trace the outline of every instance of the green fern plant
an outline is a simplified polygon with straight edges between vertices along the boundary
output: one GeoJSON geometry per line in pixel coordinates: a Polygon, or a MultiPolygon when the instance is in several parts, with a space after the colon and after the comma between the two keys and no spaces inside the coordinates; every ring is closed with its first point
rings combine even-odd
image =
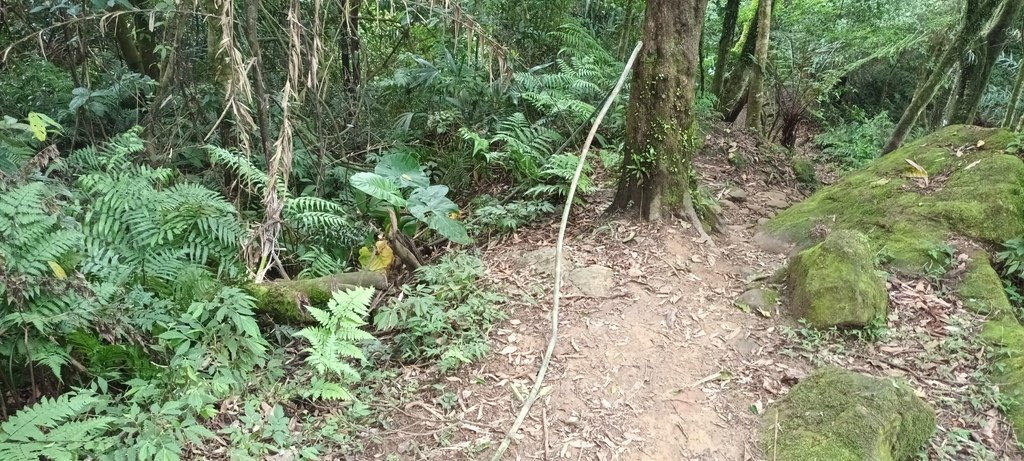
{"type": "Polygon", "coordinates": [[[371,334],[362,330],[374,292],[374,288],[358,288],[334,293],[325,310],[312,306],[308,307],[310,315],[316,320],[318,325],[304,328],[295,334],[308,341],[306,364],[313,368],[318,374],[304,394],[312,398],[334,400],[352,400],[353,396],[346,386],[361,379],[359,372],[352,366],[349,360],[363,361],[367,359],[358,345],[375,339],[371,334]]]}
{"type": "MultiPolygon", "coordinates": [[[[352,248],[356,247],[372,233],[369,227],[358,218],[352,206],[313,196],[295,196],[284,185],[282,181],[277,181],[277,195],[284,203],[282,214],[285,230],[283,242],[291,257],[300,262],[317,261],[318,266],[315,270],[305,271],[312,266],[307,266],[302,270],[307,274],[314,274],[326,267],[344,267],[352,254],[352,248]]],[[[216,146],[206,146],[211,162],[226,168],[236,176],[240,185],[257,197],[264,196],[269,180],[268,176],[248,158],[216,146]]]]}
{"type": "Polygon", "coordinates": [[[115,444],[116,439],[106,435],[116,419],[110,416],[98,416],[96,412],[109,403],[106,398],[87,391],[65,393],[57,398],[42,398],[38,403],[22,410],[0,425],[0,459],[7,461],[37,461],[41,458],[57,461],[82,459],[90,454],[103,453],[115,444]]]}
{"type": "MultiPolygon", "coordinates": [[[[579,157],[575,155],[560,154],[550,157],[540,175],[540,180],[544,182],[528,189],[526,194],[535,199],[551,199],[567,197],[569,189],[579,163],[579,157]]],[[[588,164],[584,164],[584,168],[578,183],[578,194],[575,198],[576,202],[582,202],[582,196],[591,193],[595,186],[590,176],[594,169],[588,164]]]]}

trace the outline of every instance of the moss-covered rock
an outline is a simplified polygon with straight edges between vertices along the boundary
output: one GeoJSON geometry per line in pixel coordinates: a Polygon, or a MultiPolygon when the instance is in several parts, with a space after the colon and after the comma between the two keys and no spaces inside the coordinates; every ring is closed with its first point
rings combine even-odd
{"type": "Polygon", "coordinates": [[[903,381],[886,378],[881,379],[834,368],[820,369],[794,387],[786,397],[763,416],[761,443],[766,458],[781,461],[901,461],[913,458],[936,429],[934,411],[903,381]]]}
{"type": "Polygon", "coordinates": [[[1004,398],[1004,411],[1011,423],[1018,440],[1024,440],[1024,329],[1014,316],[1008,314],[998,319],[987,322],[982,333],[982,338],[990,347],[994,363],[991,366],[990,374],[993,381],[999,388],[999,392],[1004,398]]]}
{"type": "Polygon", "coordinates": [[[794,159],[792,166],[796,178],[799,183],[807,185],[816,185],[819,183],[816,175],[816,171],[812,162],[806,159],[794,159]]]}
{"type": "Polygon", "coordinates": [[[884,320],[887,313],[888,297],[884,281],[877,273],[873,253],[867,237],[856,231],[841,230],[832,233],[821,243],[796,255],[788,267],[787,283],[790,295],[790,306],[797,315],[805,319],[815,328],[846,327],[864,327],[877,320],[884,320]]]}
{"type": "Polygon", "coordinates": [[[957,293],[967,308],[973,312],[983,315],[998,317],[1012,313],[1013,309],[1004,291],[1002,282],[998,274],[990,264],[989,257],[984,251],[976,251],[971,253],[963,278],[957,287],[957,293]]]}
{"type": "Polygon", "coordinates": [[[792,242],[803,248],[815,244],[814,229],[820,225],[833,229],[852,229],[865,233],[897,269],[919,274],[930,260],[928,252],[947,240],[950,235],[959,235],[990,243],[999,243],[1024,233],[1024,202],[1020,185],[1024,177],[1024,160],[1002,152],[1014,136],[1009,131],[966,126],[950,126],[878,159],[865,168],[851,174],[838,183],[822,189],[805,201],[781,212],[764,226],[763,231],[774,237],[792,242]],[[910,167],[909,159],[927,171],[930,180],[927,186],[906,174],[910,167]]]}

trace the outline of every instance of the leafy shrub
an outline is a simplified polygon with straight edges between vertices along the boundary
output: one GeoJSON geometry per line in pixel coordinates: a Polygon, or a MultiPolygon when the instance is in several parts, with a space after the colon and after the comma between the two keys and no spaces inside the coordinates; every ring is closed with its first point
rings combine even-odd
{"type": "MultiPolygon", "coordinates": [[[[459,211],[458,206],[447,197],[449,190],[447,186],[429,184],[429,178],[425,170],[414,157],[404,152],[384,156],[372,172],[357,173],[351,177],[351,183],[354,188],[379,201],[378,206],[408,213],[441,236],[456,243],[467,244],[472,242],[463,224],[455,220],[451,215],[459,211]]],[[[386,211],[381,218],[387,227],[391,222],[386,211]]],[[[409,234],[415,235],[415,230],[409,234]]]]}
{"type": "Polygon", "coordinates": [[[474,234],[484,234],[492,230],[500,233],[513,232],[526,223],[532,222],[542,216],[553,212],[555,207],[546,201],[528,201],[520,200],[503,203],[491,195],[483,195],[473,201],[474,208],[468,222],[469,230],[474,234]]]}
{"type": "Polygon", "coordinates": [[[849,120],[829,127],[815,138],[815,142],[821,147],[823,159],[835,164],[844,169],[856,169],[876,158],[879,154],[884,143],[894,127],[893,123],[885,113],[880,113],[869,119],[863,112],[855,111],[849,120]]]}
{"type": "Polygon", "coordinates": [[[395,353],[403,361],[437,360],[441,371],[451,371],[485,356],[489,349],[487,342],[488,335],[494,323],[504,318],[505,314],[495,306],[504,300],[500,295],[481,286],[479,278],[483,275],[483,265],[479,259],[465,253],[453,253],[442,257],[435,265],[424,266],[417,270],[418,282],[407,290],[405,298],[379,310],[374,317],[374,326],[381,331],[395,331],[395,353]]]}

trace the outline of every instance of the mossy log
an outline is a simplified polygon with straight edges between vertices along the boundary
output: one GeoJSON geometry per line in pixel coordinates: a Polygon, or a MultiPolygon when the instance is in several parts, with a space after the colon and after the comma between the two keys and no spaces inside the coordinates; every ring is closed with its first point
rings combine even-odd
{"type": "Polygon", "coordinates": [[[325,307],[334,292],[347,290],[359,287],[372,287],[379,290],[386,289],[388,285],[386,276],[381,273],[364,271],[360,272],[337,274],[319,278],[269,282],[260,284],[253,283],[246,286],[246,291],[256,299],[257,312],[267,315],[275,322],[285,324],[304,324],[312,321],[305,306],[325,307]]]}

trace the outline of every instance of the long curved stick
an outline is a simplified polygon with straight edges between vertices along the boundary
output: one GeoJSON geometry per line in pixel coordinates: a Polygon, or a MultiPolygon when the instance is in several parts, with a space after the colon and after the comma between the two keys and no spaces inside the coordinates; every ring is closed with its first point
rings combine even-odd
{"type": "Polygon", "coordinates": [[[601,123],[619,94],[632,67],[642,47],[642,42],[638,42],[611,94],[605,102],[592,127],[584,144],[575,173],[571,183],[561,221],[556,245],[554,274],[555,280],[551,318],[551,333],[546,351],[539,369],[532,389],[508,432],[492,457],[490,461],[500,461],[510,444],[513,437],[518,431],[538,397],[557,342],[562,279],[562,257],[565,237],[568,221],[576,190],[585,165],[586,158],[601,123]]]}

